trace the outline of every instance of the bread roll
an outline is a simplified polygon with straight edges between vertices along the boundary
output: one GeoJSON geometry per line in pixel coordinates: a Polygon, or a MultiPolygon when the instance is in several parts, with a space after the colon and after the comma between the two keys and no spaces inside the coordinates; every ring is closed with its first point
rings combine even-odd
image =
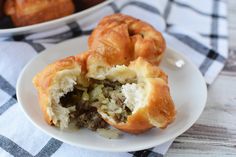
{"type": "Polygon", "coordinates": [[[133,60],[139,57],[142,57],[151,63],[157,65],[160,63],[162,57],[166,47],[166,44],[162,34],[153,27],[145,22],[127,15],[121,14],[112,14],[114,15],[107,16],[102,19],[94,30],[89,38],[88,42],[89,48],[99,53],[109,60],[113,64],[128,64],[130,60],[133,60]]]}
{"type": "Polygon", "coordinates": [[[51,20],[66,16],[72,14],[75,10],[75,8],[72,0],[59,0],[55,1],[49,0],[6,0],[5,7],[5,14],[11,16],[13,22],[15,26],[24,26],[31,25],[51,20]]]}

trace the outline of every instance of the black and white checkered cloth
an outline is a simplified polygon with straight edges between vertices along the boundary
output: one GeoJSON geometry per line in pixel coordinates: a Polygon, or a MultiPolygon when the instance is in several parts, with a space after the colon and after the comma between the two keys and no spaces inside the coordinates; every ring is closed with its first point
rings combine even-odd
{"type": "Polygon", "coordinates": [[[15,87],[17,79],[21,70],[30,59],[47,48],[55,44],[65,40],[84,35],[88,35],[97,23],[103,16],[119,12],[125,13],[141,19],[151,24],[159,30],[163,32],[168,46],[182,53],[191,60],[200,70],[204,76],[207,83],[211,84],[223,67],[227,57],[228,49],[227,14],[227,3],[223,0],[136,0],[117,0],[116,2],[108,5],[85,19],[81,19],[77,21],[56,29],[34,34],[30,34],[22,36],[16,36],[5,38],[0,38],[0,157],[10,156],[29,157],[33,156],[42,157],[53,156],[58,157],[71,156],[88,157],[92,156],[101,157],[123,157],[127,156],[160,157],[167,151],[172,141],[166,143],[157,147],[135,152],[123,153],[116,153],[98,152],[74,147],[50,137],[34,127],[26,118],[21,110],[16,97],[15,87]]]}

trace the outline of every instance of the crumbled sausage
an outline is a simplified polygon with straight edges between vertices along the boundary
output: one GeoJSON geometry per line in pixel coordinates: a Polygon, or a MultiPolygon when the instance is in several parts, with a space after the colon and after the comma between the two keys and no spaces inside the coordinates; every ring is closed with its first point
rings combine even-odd
{"type": "Polygon", "coordinates": [[[76,110],[70,114],[71,118],[76,121],[77,127],[82,128],[86,128],[90,129],[94,131],[100,128],[106,128],[108,125],[102,118],[100,114],[97,111],[97,109],[100,109],[111,117],[117,122],[124,122],[128,119],[126,118],[131,114],[131,110],[124,104],[125,98],[121,91],[122,84],[117,81],[113,82],[106,80],[98,81],[100,80],[92,80],[92,85],[86,89],[81,87],[76,86],[73,91],[67,93],[65,96],[61,97],[60,102],[63,107],[68,107],[75,106],[76,110]],[[86,99],[82,99],[83,95],[87,95],[86,99]]]}
{"type": "Polygon", "coordinates": [[[76,122],[77,127],[80,128],[87,128],[92,130],[96,132],[97,128],[106,128],[108,125],[97,112],[97,108],[91,105],[89,101],[84,101],[81,99],[83,92],[83,91],[76,89],[74,89],[74,90],[68,93],[60,99],[60,102],[63,107],[67,107],[76,106],[76,111],[70,113],[70,115],[76,122]]]}

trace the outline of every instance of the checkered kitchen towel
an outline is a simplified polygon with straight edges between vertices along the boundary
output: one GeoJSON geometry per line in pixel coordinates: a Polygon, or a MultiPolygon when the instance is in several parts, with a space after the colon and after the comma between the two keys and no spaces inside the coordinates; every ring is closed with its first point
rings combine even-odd
{"type": "Polygon", "coordinates": [[[0,156],[17,156],[21,157],[28,156],[40,156],[44,157],[49,156],[72,156],[87,157],[91,156],[112,157],[135,156],[150,157],[163,156],[169,148],[171,141],[157,147],[135,152],[123,153],[116,153],[98,152],[74,147],[50,137],[34,127],[26,118],[21,110],[16,98],[15,85],[20,72],[24,65],[33,57],[48,47],[68,39],[89,34],[96,24],[103,16],[111,14],[115,12],[120,12],[134,16],[150,23],[159,30],[163,32],[168,46],[182,53],[196,64],[204,76],[207,83],[211,84],[223,67],[227,57],[228,49],[227,14],[227,5],[225,1],[221,0],[136,0],[132,1],[128,0],[118,0],[114,3],[110,4],[85,19],[81,19],[77,21],[60,28],[39,33],[22,36],[16,36],[3,39],[0,42],[0,156]]]}

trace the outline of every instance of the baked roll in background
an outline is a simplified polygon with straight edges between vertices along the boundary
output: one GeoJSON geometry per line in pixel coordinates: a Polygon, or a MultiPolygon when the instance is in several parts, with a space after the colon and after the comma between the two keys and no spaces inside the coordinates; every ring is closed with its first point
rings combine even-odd
{"type": "Polygon", "coordinates": [[[97,52],[106,57],[110,56],[111,62],[115,64],[127,64],[131,60],[133,60],[139,57],[143,57],[144,58],[151,63],[157,65],[159,64],[163,55],[165,51],[166,45],[165,41],[161,33],[149,24],[145,22],[130,16],[122,14],[114,14],[105,17],[101,20],[92,33],[89,38],[88,42],[89,48],[97,52]]]}
{"type": "Polygon", "coordinates": [[[55,0],[57,1],[49,0],[6,0],[5,7],[4,6],[5,14],[9,16],[10,16],[15,26],[24,26],[31,25],[51,20],[66,16],[72,14],[75,10],[75,8],[72,0],[55,0]]]}

